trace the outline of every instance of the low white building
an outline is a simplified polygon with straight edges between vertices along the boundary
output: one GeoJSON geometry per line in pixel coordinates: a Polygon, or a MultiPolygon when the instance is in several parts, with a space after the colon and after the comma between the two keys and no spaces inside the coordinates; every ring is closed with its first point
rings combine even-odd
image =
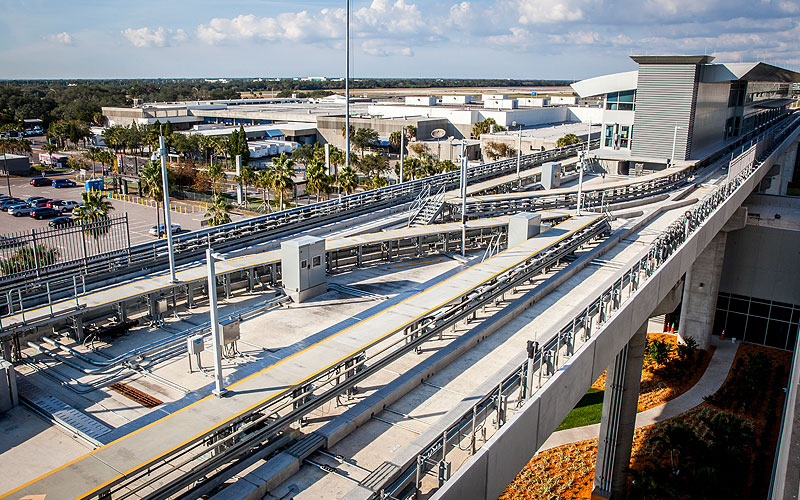
{"type": "Polygon", "coordinates": [[[411,106],[435,106],[437,103],[436,98],[432,96],[406,96],[405,99],[405,104],[411,106]]]}

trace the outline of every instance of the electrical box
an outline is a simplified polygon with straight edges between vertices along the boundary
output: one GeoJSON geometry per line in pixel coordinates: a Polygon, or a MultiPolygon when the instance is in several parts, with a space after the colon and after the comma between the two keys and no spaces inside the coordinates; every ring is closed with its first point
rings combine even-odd
{"type": "Polygon", "coordinates": [[[547,162],[542,165],[541,182],[542,186],[547,190],[560,187],[561,169],[562,166],[560,162],[547,162]]]}
{"type": "Polygon", "coordinates": [[[168,310],[168,305],[166,297],[159,297],[155,299],[155,310],[156,314],[165,314],[168,310]]]}
{"type": "Polygon", "coordinates": [[[241,319],[237,317],[220,322],[220,326],[222,327],[222,344],[227,345],[237,341],[240,339],[240,325],[241,319]]]}
{"type": "Polygon", "coordinates": [[[508,249],[520,244],[537,235],[541,232],[541,215],[532,213],[523,212],[514,215],[509,218],[508,229],[508,249]]]}
{"type": "Polygon", "coordinates": [[[18,405],[18,396],[16,380],[16,374],[12,363],[6,360],[0,359],[0,413],[3,413],[18,405]]]}
{"type": "Polygon", "coordinates": [[[325,240],[311,236],[304,236],[299,238],[281,243],[281,272],[284,291],[296,302],[300,303],[327,291],[325,240]]]}
{"type": "Polygon", "coordinates": [[[187,338],[187,352],[190,354],[199,354],[204,351],[204,343],[202,335],[194,335],[187,338]]]}

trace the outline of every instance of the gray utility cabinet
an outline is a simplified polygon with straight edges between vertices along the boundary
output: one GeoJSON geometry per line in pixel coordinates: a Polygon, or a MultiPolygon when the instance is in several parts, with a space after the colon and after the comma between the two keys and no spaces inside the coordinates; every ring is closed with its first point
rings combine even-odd
{"type": "Polygon", "coordinates": [[[541,232],[541,215],[525,212],[521,212],[510,217],[508,225],[508,249],[520,244],[537,235],[541,232]]]}
{"type": "Polygon", "coordinates": [[[542,165],[541,182],[542,186],[547,190],[560,187],[561,174],[562,166],[560,162],[547,162],[542,165]]]}
{"type": "Polygon", "coordinates": [[[285,291],[295,302],[299,303],[325,292],[327,288],[325,253],[325,239],[310,236],[305,236],[292,240],[281,242],[281,272],[283,287],[285,291]]]}

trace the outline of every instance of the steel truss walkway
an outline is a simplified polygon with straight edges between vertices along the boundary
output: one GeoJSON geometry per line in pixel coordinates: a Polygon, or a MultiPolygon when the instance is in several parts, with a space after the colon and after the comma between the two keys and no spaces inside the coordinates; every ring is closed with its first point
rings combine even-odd
{"type": "Polygon", "coordinates": [[[47,495],[47,499],[84,498],[118,499],[134,495],[147,498],[163,498],[177,493],[197,479],[213,474],[214,468],[268,440],[308,411],[334,398],[344,390],[412,349],[438,330],[468,316],[483,304],[535,274],[610,228],[604,215],[589,215],[570,218],[546,232],[451,277],[248,377],[230,386],[227,398],[209,396],[79,458],[3,496],[47,495]]]}

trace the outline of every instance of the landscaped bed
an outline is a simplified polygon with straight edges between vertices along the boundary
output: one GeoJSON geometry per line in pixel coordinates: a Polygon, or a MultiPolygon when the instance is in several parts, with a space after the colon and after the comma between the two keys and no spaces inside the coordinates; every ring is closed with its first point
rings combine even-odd
{"type": "MultiPolygon", "coordinates": [[[[741,344],[724,385],[704,403],[674,418],[635,430],[633,450],[630,499],[662,498],[766,498],[784,398],[782,387],[786,386],[791,352],[749,344],[741,344]]],[[[592,439],[547,450],[535,456],[502,495],[500,499],[589,499],[591,494],[598,439],[592,439]]]]}

